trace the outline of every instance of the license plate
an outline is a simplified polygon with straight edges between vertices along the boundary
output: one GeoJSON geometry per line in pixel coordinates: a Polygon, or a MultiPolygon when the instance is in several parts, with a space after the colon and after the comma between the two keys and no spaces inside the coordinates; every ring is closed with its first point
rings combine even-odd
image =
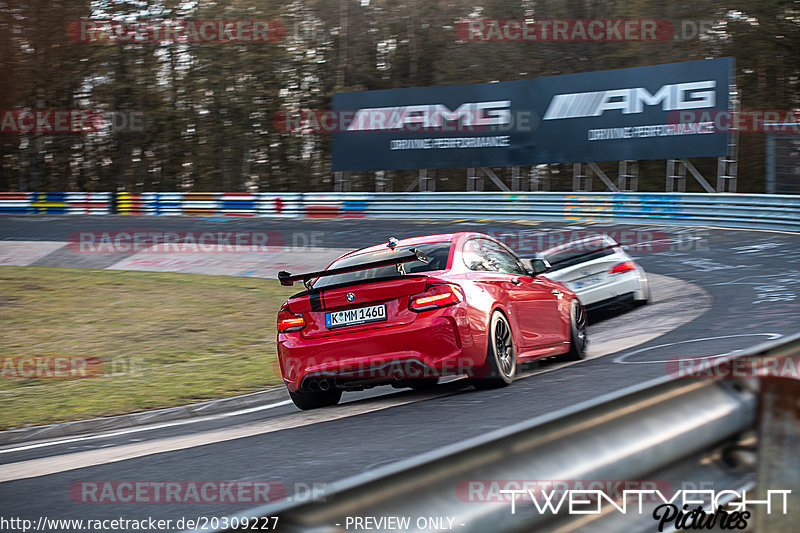
{"type": "Polygon", "coordinates": [[[595,275],[591,276],[587,276],[580,281],[573,282],[573,287],[576,289],[584,288],[593,285],[600,283],[602,280],[602,275],[595,275]]]}
{"type": "Polygon", "coordinates": [[[386,320],[386,308],[384,304],[326,313],[325,318],[327,328],[333,328],[366,323],[376,321],[386,320]]]}

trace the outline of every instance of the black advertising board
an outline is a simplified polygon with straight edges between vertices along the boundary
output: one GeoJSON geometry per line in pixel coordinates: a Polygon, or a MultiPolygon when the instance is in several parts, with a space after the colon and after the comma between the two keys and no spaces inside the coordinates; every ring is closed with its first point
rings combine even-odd
{"type": "Polygon", "coordinates": [[[717,156],[726,154],[728,132],[719,128],[714,118],[727,110],[732,58],[714,59],[505,82],[341,93],[334,95],[333,110],[339,124],[333,133],[332,168],[339,171],[505,166],[586,161],[606,161],[717,156]]]}

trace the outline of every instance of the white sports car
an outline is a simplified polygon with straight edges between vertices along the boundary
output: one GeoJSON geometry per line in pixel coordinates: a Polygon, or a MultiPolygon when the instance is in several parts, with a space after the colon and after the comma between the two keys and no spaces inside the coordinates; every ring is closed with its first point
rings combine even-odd
{"type": "Polygon", "coordinates": [[[647,303],[649,299],[649,290],[646,274],[615,240],[605,235],[596,235],[562,244],[539,253],[537,257],[548,262],[550,268],[544,275],[553,280],[562,283],[575,292],[588,310],[618,304],[630,303],[639,305],[647,303]]]}

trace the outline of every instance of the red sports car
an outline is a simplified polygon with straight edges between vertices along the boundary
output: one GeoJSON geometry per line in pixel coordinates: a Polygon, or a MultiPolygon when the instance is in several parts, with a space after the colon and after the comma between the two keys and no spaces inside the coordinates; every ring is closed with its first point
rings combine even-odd
{"type": "Polygon", "coordinates": [[[278,276],[284,286],[301,280],[307,289],[289,298],[278,312],[278,355],[283,378],[294,403],[302,410],[337,404],[344,390],[359,390],[386,383],[399,387],[423,388],[435,384],[440,375],[468,375],[478,389],[508,385],[514,380],[518,363],[556,355],[572,360],[583,359],[587,343],[585,310],[575,294],[565,286],[539,275],[549,268],[545,260],[535,259],[530,270],[513,251],[488,235],[467,232],[433,235],[399,240],[391,238],[388,242],[345,254],[333,262],[326,270],[296,275],[281,271],[278,276]]]}

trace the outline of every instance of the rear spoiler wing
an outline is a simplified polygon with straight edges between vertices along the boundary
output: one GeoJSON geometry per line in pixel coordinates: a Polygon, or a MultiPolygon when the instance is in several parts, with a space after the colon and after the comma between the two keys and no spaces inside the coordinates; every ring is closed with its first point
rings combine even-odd
{"type": "Polygon", "coordinates": [[[606,235],[598,234],[570,241],[539,252],[536,257],[540,258],[553,253],[563,251],[572,248],[584,248],[582,255],[612,248],[620,245],[615,241],[606,235]]]}
{"type": "Polygon", "coordinates": [[[410,249],[406,254],[391,258],[353,265],[308,273],[293,275],[285,271],[278,272],[278,279],[283,286],[292,286],[295,281],[302,281],[307,288],[310,281],[317,278],[377,268],[385,266],[398,265],[415,261],[428,262],[427,256],[421,250],[415,249],[410,249]]]}

